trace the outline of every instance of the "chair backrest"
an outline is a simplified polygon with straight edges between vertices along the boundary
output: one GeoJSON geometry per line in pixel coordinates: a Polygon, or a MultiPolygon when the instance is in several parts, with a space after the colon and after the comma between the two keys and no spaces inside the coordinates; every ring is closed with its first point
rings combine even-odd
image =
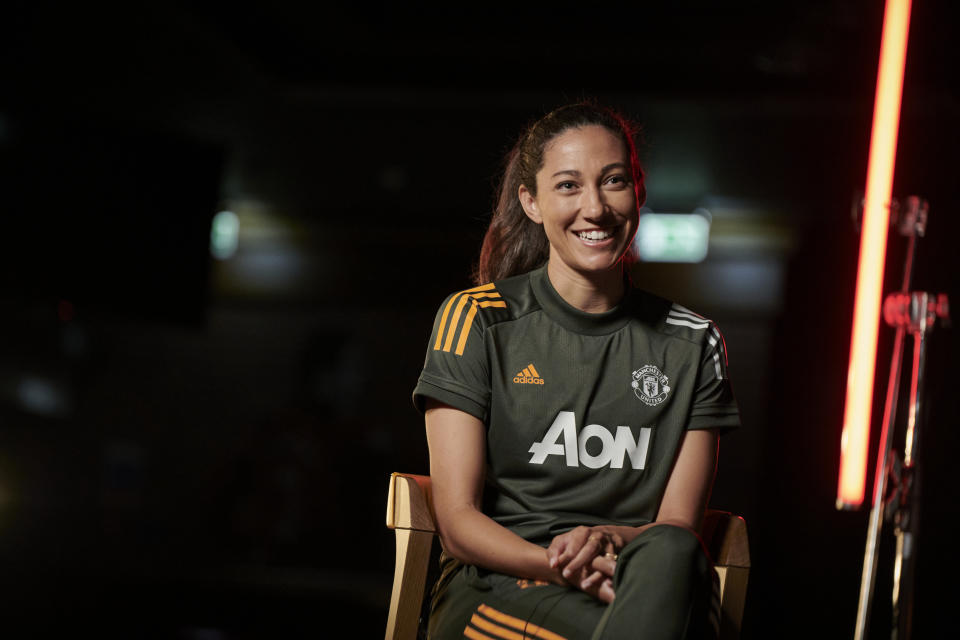
{"type": "MultiPolygon", "coordinates": [[[[394,580],[385,636],[386,640],[414,640],[417,636],[433,541],[436,531],[429,476],[393,473],[389,484],[386,525],[396,532],[396,556],[394,580]]],[[[725,640],[739,637],[746,594],[750,563],[749,548],[746,524],[742,517],[724,511],[708,510],[705,518],[702,537],[714,561],[720,584],[720,639],[725,640]]]]}

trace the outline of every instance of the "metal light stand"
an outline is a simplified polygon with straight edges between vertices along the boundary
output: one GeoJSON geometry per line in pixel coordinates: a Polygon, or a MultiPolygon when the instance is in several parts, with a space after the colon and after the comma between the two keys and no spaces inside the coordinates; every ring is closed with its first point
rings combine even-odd
{"type": "Polygon", "coordinates": [[[920,413],[924,382],[926,336],[934,327],[937,317],[948,322],[949,314],[947,295],[910,291],[916,240],[925,233],[928,210],[927,201],[911,195],[902,210],[896,203],[891,208],[892,222],[896,222],[900,233],[909,238],[901,291],[886,296],[883,307],[884,321],[896,330],[875,477],[873,504],[870,514],[858,608],[855,640],[864,640],[876,578],[877,559],[882,520],[892,521],[896,538],[892,597],[893,615],[891,638],[895,640],[909,640],[911,631],[916,550],[919,519],[919,477],[916,473],[918,447],[922,421],[920,413]],[[894,423],[896,419],[905,336],[909,331],[914,345],[908,413],[903,456],[893,450],[894,423]]]}

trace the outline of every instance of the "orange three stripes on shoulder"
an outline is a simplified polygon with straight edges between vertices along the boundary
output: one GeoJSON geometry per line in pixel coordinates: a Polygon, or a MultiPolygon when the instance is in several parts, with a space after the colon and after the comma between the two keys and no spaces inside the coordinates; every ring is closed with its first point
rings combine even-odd
{"type": "Polygon", "coordinates": [[[506,302],[502,300],[493,283],[490,283],[462,291],[453,296],[443,310],[433,350],[449,352],[453,346],[461,316],[465,306],[469,304],[456,345],[455,354],[462,355],[473,321],[478,309],[491,307],[506,308],[506,302]],[[451,308],[453,312],[451,318],[451,308]]]}

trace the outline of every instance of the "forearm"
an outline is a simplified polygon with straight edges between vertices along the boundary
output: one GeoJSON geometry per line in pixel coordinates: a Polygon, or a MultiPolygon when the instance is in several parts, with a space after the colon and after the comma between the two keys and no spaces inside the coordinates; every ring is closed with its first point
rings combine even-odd
{"type": "Polygon", "coordinates": [[[474,416],[434,401],[428,401],[426,414],[427,439],[430,450],[430,473],[433,480],[433,499],[440,536],[446,551],[463,562],[517,577],[563,583],[562,577],[557,569],[549,567],[546,549],[521,538],[480,511],[484,476],[485,426],[474,416]]]}
{"type": "Polygon", "coordinates": [[[599,525],[591,528],[614,538],[619,537],[623,545],[630,543],[633,539],[646,530],[652,527],[665,524],[687,528],[699,532],[696,523],[691,522],[687,519],[674,518],[660,519],[640,526],[614,525],[599,525]]]}
{"type": "Polygon", "coordinates": [[[622,545],[626,545],[630,542],[642,532],[659,523],[654,522],[635,527],[624,525],[599,525],[590,528],[594,530],[608,535],[613,539],[618,539],[622,541],[622,545]]]}
{"type": "Polygon", "coordinates": [[[546,549],[522,538],[470,505],[465,505],[438,516],[441,539],[445,550],[459,560],[494,571],[523,578],[546,581],[558,584],[565,583],[559,569],[549,567],[546,549]]]}

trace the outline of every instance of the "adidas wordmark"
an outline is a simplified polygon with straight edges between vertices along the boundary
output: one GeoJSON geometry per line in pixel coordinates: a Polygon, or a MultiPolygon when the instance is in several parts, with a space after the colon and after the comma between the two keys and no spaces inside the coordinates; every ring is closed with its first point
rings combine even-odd
{"type": "Polygon", "coordinates": [[[540,376],[534,365],[531,363],[520,372],[515,375],[512,382],[519,384],[536,384],[543,385],[544,381],[540,376]]]}

